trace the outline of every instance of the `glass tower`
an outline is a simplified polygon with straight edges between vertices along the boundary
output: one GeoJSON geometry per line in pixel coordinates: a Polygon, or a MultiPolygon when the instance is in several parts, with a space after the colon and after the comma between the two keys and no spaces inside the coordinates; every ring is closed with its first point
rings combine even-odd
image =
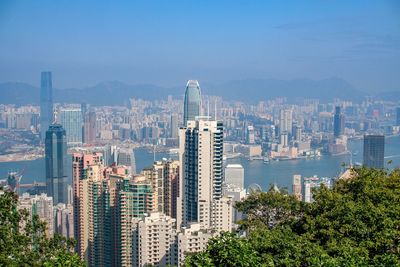
{"type": "Polygon", "coordinates": [[[41,80],[40,103],[40,135],[42,140],[44,140],[46,135],[46,132],[50,125],[53,121],[53,113],[52,78],[52,73],[50,72],[42,72],[41,75],[41,80]]]}
{"type": "Polygon", "coordinates": [[[335,106],[334,123],[334,136],[336,137],[340,137],[338,136],[343,135],[344,131],[344,116],[345,115],[341,114],[341,109],[338,105],[336,108],[335,106]]]}
{"type": "Polygon", "coordinates": [[[186,126],[188,120],[195,120],[195,117],[201,115],[201,95],[200,88],[199,84],[197,80],[189,80],[186,87],[184,103],[184,126],[186,126]]]}
{"type": "Polygon", "coordinates": [[[380,169],[384,167],[384,148],[385,144],[384,137],[383,135],[365,135],[364,137],[363,156],[363,164],[367,167],[380,169]]]}
{"type": "Polygon", "coordinates": [[[60,117],[61,124],[64,128],[66,132],[67,142],[73,144],[77,144],[82,143],[82,129],[83,121],[81,109],[71,108],[69,109],[65,109],[61,110],[60,117]]]}
{"type": "Polygon", "coordinates": [[[45,162],[46,176],[47,196],[53,196],[54,204],[63,203],[67,203],[67,168],[66,163],[67,150],[66,139],[66,133],[62,126],[58,124],[52,124],[46,132],[45,143],[45,162]]]}

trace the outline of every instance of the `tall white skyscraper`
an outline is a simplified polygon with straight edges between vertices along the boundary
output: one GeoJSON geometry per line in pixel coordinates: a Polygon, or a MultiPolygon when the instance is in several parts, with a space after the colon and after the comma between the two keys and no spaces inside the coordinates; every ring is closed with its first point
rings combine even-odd
{"type": "Polygon", "coordinates": [[[286,132],[288,135],[292,133],[292,110],[290,109],[282,109],[280,112],[280,132],[281,134],[286,132]]]}
{"type": "Polygon", "coordinates": [[[62,109],[60,113],[60,120],[61,124],[65,130],[66,131],[67,143],[72,144],[78,144],[82,143],[83,139],[82,138],[82,130],[83,122],[82,113],[80,108],[65,108],[67,109],[62,109]]]}
{"type": "Polygon", "coordinates": [[[209,118],[204,117],[194,121],[191,120],[187,122],[187,127],[180,129],[179,134],[180,177],[180,191],[178,200],[177,219],[178,227],[187,225],[195,222],[199,223],[204,230],[212,227],[212,218],[216,203],[222,196],[223,168],[223,126],[222,122],[209,120],[209,118]]]}

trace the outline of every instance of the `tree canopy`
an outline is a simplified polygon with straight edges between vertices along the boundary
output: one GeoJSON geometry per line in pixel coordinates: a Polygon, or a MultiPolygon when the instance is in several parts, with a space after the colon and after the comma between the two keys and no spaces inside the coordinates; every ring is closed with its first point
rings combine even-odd
{"type": "Polygon", "coordinates": [[[186,263],[199,267],[204,262],[206,266],[254,266],[253,262],[258,262],[257,266],[400,266],[400,173],[398,169],[389,173],[384,170],[368,169],[362,168],[353,170],[353,178],[345,180],[338,180],[331,190],[323,186],[313,193],[314,203],[305,203],[297,200],[292,196],[271,190],[267,192],[258,192],[251,195],[244,201],[237,203],[236,208],[245,214],[246,218],[241,223],[241,229],[248,233],[245,238],[229,235],[229,242],[224,242],[228,235],[224,234],[210,241],[207,250],[188,257],[186,263]],[[241,243],[246,245],[246,250],[250,252],[251,258],[241,256],[244,249],[238,249],[241,243]],[[240,257],[233,257],[227,251],[235,251],[240,257]],[[221,242],[225,245],[216,246],[221,242]],[[225,258],[230,260],[221,262],[225,258]]]}
{"type": "Polygon", "coordinates": [[[47,237],[45,232],[46,228],[46,224],[39,219],[37,215],[32,216],[25,210],[20,210],[17,208],[18,204],[18,197],[15,193],[8,191],[4,191],[0,189],[0,266],[44,266],[48,267],[53,266],[84,266],[78,255],[72,252],[74,245],[74,240],[65,238],[56,234],[52,237],[47,237]]]}

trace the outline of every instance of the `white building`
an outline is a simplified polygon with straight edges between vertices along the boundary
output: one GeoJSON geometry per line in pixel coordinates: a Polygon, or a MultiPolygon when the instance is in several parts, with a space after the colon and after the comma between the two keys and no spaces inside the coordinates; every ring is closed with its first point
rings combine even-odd
{"type": "Polygon", "coordinates": [[[159,212],[154,212],[143,218],[133,218],[132,221],[133,236],[132,241],[132,260],[133,266],[146,266],[150,265],[155,266],[177,265],[176,237],[175,226],[176,220],[159,212]]]}
{"type": "Polygon", "coordinates": [[[208,242],[211,237],[213,237],[213,233],[209,230],[204,230],[198,222],[194,224],[190,224],[187,228],[183,228],[182,232],[178,234],[177,239],[177,244],[178,266],[182,266],[185,259],[185,253],[190,253],[199,252],[205,250],[208,242]]]}
{"type": "Polygon", "coordinates": [[[316,176],[311,177],[305,178],[304,179],[304,201],[310,203],[314,201],[313,198],[312,190],[313,188],[317,188],[321,186],[321,184],[324,184],[326,187],[331,188],[332,186],[332,182],[330,178],[324,177],[320,178],[316,176]]]}
{"type": "MultiPolygon", "coordinates": [[[[244,199],[245,199],[246,195],[246,189],[245,189],[234,187],[227,185],[224,189],[224,195],[231,197],[232,201],[232,207],[236,204],[235,203],[244,199]]],[[[232,208],[232,218],[233,227],[235,227],[235,223],[240,220],[242,219],[243,215],[242,213],[238,211],[234,208],[232,208]]]]}
{"type": "Polygon", "coordinates": [[[225,168],[225,183],[231,186],[234,186],[238,188],[243,189],[244,187],[244,169],[242,165],[238,164],[228,164],[225,168]]]}
{"type": "Polygon", "coordinates": [[[187,122],[187,127],[179,129],[179,141],[180,177],[179,190],[180,192],[177,205],[177,227],[187,226],[190,223],[199,223],[203,229],[209,229],[212,225],[212,218],[213,202],[220,199],[222,195],[223,169],[223,126],[222,122],[210,120],[204,117],[199,117],[196,121],[191,120],[187,122]]]}

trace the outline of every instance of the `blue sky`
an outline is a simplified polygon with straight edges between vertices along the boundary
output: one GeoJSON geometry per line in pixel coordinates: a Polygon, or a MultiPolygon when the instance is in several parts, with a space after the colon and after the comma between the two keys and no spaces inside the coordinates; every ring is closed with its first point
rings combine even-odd
{"type": "Polygon", "coordinates": [[[0,4],[0,81],[21,81],[38,85],[40,70],[53,70],[54,86],[59,88],[89,86],[105,80],[118,80],[129,83],[150,83],[169,86],[183,84],[190,78],[208,82],[221,82],[239,79],[266,78],[288,79],[299,78],[322,79],[332,77],[343,78],[362,90],[369,92],[400,90],[400,1],[219,1],[38,1],[14,1],[2,0],[0,4]]]}

